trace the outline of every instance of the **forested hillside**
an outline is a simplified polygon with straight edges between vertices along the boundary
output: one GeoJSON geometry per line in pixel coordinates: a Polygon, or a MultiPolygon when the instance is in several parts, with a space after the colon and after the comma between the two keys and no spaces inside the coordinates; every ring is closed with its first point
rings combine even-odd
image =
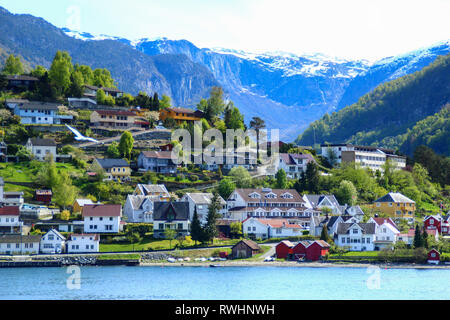
{"type": "Polygon", "coordinates": [[[428,144],[429,141],[433,141],[433,148],[439,147],[436,152],[448,154],[448,143],[446,148],[439,145],[445,142],[445,128],[441,128],[440,125],[448,122],[448,111],[442,110],[450,100],[450,55],[437,57],[434,63],[417,72],[386,83],[379,86],[372,92],[361,97],[358,102],[331,115],[327,114],[319,120],[313,122],[310,126],[296,141],[301,145],[310,145],[316,143],[351,143],[369,145],[376,145],[394,148],[401,148],[410,154],[417,144],[428,144]],[[432,116],[429,120],[425,118],[432,116]]]}

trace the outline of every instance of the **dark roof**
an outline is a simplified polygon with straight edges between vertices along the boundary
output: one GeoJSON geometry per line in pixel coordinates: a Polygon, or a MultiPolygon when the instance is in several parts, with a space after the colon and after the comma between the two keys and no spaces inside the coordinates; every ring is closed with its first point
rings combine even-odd
{"type": "Polygon", "coordinates": [[[20,214],[20,208],[16,206],[6,206],[1,208],[0,209],[0,216],[12,216],[10,215],[19,216],[20,214]]]}
{"type": "Polygon", "coordinates": [[[0,243],[18,243],[22,242],[23,243],[33,243],[40,242],[41,236],[39,235],[21,235],[15,234],[13,235],[0,235],[0,243]]]}
{"type": "Polygon", "coordinates": [[[400,193],[395,193],[391,192],[380,198],[374,201],[377,202],[385,202],[404,203],[415,203],[415,202],[407,197],[400,193]]]}
{"type": "Polygon", "coordinates": [[[315,161],[311,154],[296,154],[280,153],[279,156],[287,165],[296,165],[295,159],[301,159],[308,160],[308,162],[312,161],[315,162],[315,161]]]}
{"type": "Polygon", "coordinates": [[[102,159],[97,159],[96,157],[97,162],[101,165],[101,167],[105,169],[109,169],[115,167],[129,167],[129,163],[126,160],[122,159],[110,159],[106,158],[102,159]]]}
{"type": "Polygon", "coordinates": [[[201,117],[205,114],[202,111],[185,108],[180,108],[170,107],[172,108],[167,108],[167,110],[172,111],[176,113],[183,113],[190,114],[201,117]]]}
{"type": "Polygon", "coordinates": [[[375,234],[375,230],[376,224],[374,223],[340,223],[338,226],[337,230],[337,234],[349,234],[349,230],[352,226],[356,224],[357,225],[362,229],[364,235],[365,234],[375,234]]]}
{"type": "Polygon", "coordinates": [[[136,116],[136,114],[135,113],[130,111],[116,110],[96,110],[96,112],[100,115],[110,115],[127,116],[136,116]]]}
{"type": "Polygon", "coordinates": [[[189,202],[154,202],[154,206],[153,219],[156,221],[164,221],[169,220],[169,215],[173,214],[173,216],[170,220],[172,221],[176,220],[180,221],[181,220],[189,220],[189,202]]]}
{"type": "Polygon", "coordinates": [[[35,77],[24,75],[8,75],[6,76],[7,80],[13,80],[30,81],[38,81],[39,79],[35,77]]]}
{"type": "Polygon", "coordinates": [[[119,204],[95,204],[91,205],[84,205],[82,211],[82,217],[103,216],[109,217],[114,216],[121,216],[121,205],[119,204]]]}
{"type": "Polygon", "coordinates": [[[259,250],[261,249],[259,245],[258,244],[251,240],[244,239],[242,240],[235,245],[234,244],[233,248],[235,247],[242,242],[243,243],[245,244],[253,250],[259,250]]]}
{"type": "Polygon", "coordinates": [[[148,158],[169,159],[172,159],[172,152],[170,151],[144,151],[140,153],[145,157],[148,158]]]}
{"type": "Polygon", "coordinates": [[[57,145],[55,141],[56,140],[50,139],[32,138],[30,138],[31,144],[34,146],[54,146],[56,147],[57,145]]]}
{"type": "Polygon", "coordinates": [[[58,107],[62,105],[60,104],[43,102],[34,101],[32,102],[19,103],[18,106],[19,109],[28,110],[58,110],[58,107]]]}
{"type": "Polygon", "coordinates": [[[305,196],[308,200],[313,206],[314,207],[318,206],[318,204],[322,202],[325,198],[336,207],[338,207],[340,210],[340,206],[337,200],[334,195],[330,194],[331,195],[311,195],[305,194],[305,196]]]}

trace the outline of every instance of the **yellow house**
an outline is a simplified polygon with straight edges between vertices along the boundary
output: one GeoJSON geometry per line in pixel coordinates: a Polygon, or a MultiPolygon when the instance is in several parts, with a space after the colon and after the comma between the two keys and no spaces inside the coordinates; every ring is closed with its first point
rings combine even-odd
{"type": "Polygon", "coordinates": [[[151,196],[159,196],[160,201],[165,202],[169,202],[170,200],[170,195],[168,191],[165,186],[166,185],[159,184],[161,185],[155,184],[138,184],[134,192],[134,195],[151,196]]]}
{"type": "Polygon", "coordinates": [[[122,159],[97,159],[93,160],[102,167],[107,177],[106,180],[126,180],[130,179],[131,173],[131,169],[129,164],[126,160],[122,159]]]}
{"type": "Polygon", "coordinates": [[[184,108],[167,108],[160,110],[160,121],[164,121],[169,118],[174,119],[177,123],[178,124],[182,123],[184,121],[197,121],[201,120],[204,116],[204,113],[200,111],[184,108]]]}
{"type": "Polygon", "coordinates": [[[89,204],[94,204],[94,202],[90,199],[76,199],[73,204],[72,206],[73,208],[73,212],[75,213],[82,212],[82,209],[84,205],[89,204]]]}
{"type": "Polygon", "coordinates": [[[416,208],[415,202],[400,193],[389,193],[384,196],[378,199],[372,204],[372,208],[380,211],[387,214],[393,218],[406,218],[413,221],[416,208]]]}

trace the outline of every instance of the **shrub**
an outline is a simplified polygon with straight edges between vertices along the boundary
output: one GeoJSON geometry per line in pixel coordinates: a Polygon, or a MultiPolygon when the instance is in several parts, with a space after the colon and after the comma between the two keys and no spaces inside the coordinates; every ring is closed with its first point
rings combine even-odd
{"type": "Polygon", "coordinates": [[[193,182],[200,180],[198,179],[200,178],[196,175],[191,175],[190,177],[189,175],[189,180],[193,182]]]}

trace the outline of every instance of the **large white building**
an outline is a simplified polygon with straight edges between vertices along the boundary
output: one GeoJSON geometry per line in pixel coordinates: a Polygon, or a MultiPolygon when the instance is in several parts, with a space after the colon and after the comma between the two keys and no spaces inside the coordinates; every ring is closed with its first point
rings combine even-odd
{"type": "Polygon", "coordinates": [[[265,188],[261,189],[237,189],[233,191],[227,200],[227,208],[228,210],[227,217],[231,219],[243,221],[249,217],[264,218],[292,218],[296,217],[300,218],[309,217],[318,213],[311,209],[307,209],[305,202],[298,192],[294,189],[278,189],[265,188]]]}
{"type": "Polygon", "coordinates": [[[43,161],[49,156],[52,156],[54,161],[56,161],[57,155],[57,146],[56,142],[52,139],[31,138],[26,142],[26,147],[33,155],[36,160],[43,161]]]}
{"type": "Polygon", "coordinates": [[[12,109],[15,115],[20,116],[22,124],[36,124],[47,125],[60,124],[69,122],[73,119],[73,115],[64,115],[60,114],[58,109],[61,105],[52,103],[38,102],[32,102],[25,100],[7,100],[7,106],[12,109]]]}
{"type": "Polygon", "coordinates": [[[375,223],[376,227],[375,250],[379,250],[385,248],[391,248],[395,244],[398,239],[400,232],[396,224],[391,218],[386,218],[372,217],[366,222],[371,223],[375,223]]]}
{"type": "Polygon", "coordinates": [[[0,207],[0,234],[5,233],[14,233],[18,234],[22,233],[23,222],[20,219],[20,211],[19,207],[10,206],[0,207]]]}
{"type": "Polygon", "coordinates": [[[160,201],[160,197],[158,196],[131,195],[128,195],[123,209],[124,215],[128,217],[127,222],[138,223],[153,223],[153,207],[154,201],[160,201]]]}
{"type": "Polygon", "coordinates": [[[280,153],[279,156],[278,167],[277,165],[276,171],[283,169],[286,173],[287,177],[291,179],[296,179],[300,178],[302,172],[306,172],[307,166],[309,162],[315,162],[314,158],[309,154],[296,154],[280,153]]]}
{"type": "Polygon", "coordinates": [[[10,234],[8,235],[0,235],[0,254],[13,255],[19,255],[38,254],[39,252],[41,235],[26,235],[10,234]]]}
{"type": "Polygon", "coordinates": [[[84,205],[82,211],[82,215],[84,223],[84,233],[118,233],[120,230],[120,224],[122,213],[122,206],[119,204],[95,204],[93,205],[84,205]]]}
{"type": "Polygon", "coordinates": [[[396,155],[394,151],[389,149],[367,146],[358,146],[350,144],[323,144],[321,147],[321,152],[323,157],[327,158],[331,162],[335,162],[331,165],[336,165],[345,162],[351,163],[352,162],[356,163],[365,168],[369,168],[375,171],[378,170],[383,172],[383,166],[389,159],[396,169],[401,169],[406,167],[406,157],[396,155]]]}

